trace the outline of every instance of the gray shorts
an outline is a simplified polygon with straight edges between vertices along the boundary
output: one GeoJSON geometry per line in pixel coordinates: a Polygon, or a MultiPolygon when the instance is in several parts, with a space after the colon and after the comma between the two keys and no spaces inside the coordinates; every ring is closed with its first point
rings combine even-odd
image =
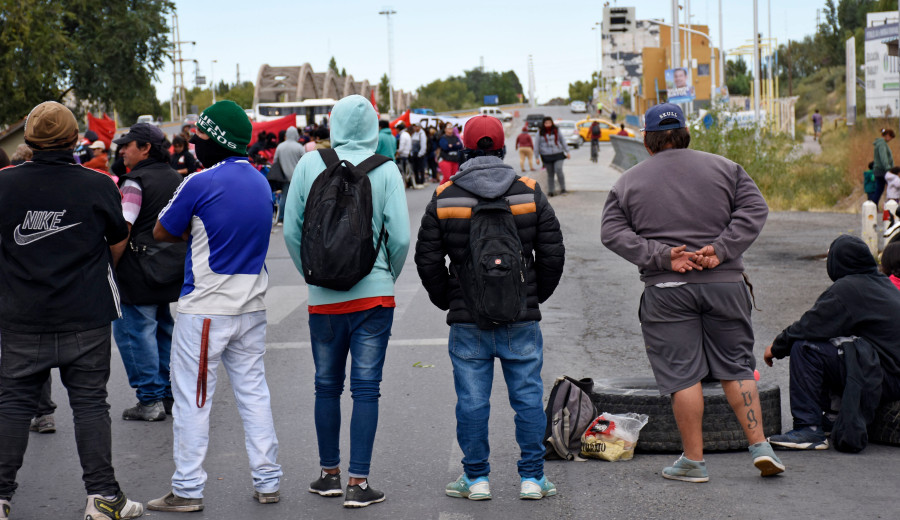
{"type": "Polygon", "coordinates": [[[747,380],[752,378],[756,360],[753,355],[754,337],[750,318],[752,303],[748,288],[743,282],[697,283],[668,288],[646,287],[642,296],[639,314],[647,354],[661,395],[667,395],[690,387],[709,375],[718,380],[747,380]]]}

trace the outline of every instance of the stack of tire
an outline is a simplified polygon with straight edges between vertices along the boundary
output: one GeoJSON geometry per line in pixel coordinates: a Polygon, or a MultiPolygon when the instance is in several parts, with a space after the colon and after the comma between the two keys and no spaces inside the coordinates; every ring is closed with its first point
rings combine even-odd
{"type": "MultiPolygon", "coordinates": [[[[641,452],[682,452],[682,443],[672,409],[670,396],[660,396],[655,381],[652,377],[597,379],[591,396],[600,414],[606,412],[614,414],[632,412],[650,416],[648,423],[642,430],[635,450],[641,452]]],[[[703,428],[704,451],[709,452],[746,449],[748,445],[746,437],[718,382],[703,382],[704,405],[703,428]]],[[[758,384],[764,432],[766,437],[782,433],[780,388],[775,384],[764,382],[758,384]]],[[[896,411],[900,418],[900,405],[896,411]]]]}
{"type": "Polygon", "coordinates": [[[879,407],[876,412],[874,421],[868,427],[869,442],[900,446],[900,401],[894,402],[882,403],[879,407]]]}

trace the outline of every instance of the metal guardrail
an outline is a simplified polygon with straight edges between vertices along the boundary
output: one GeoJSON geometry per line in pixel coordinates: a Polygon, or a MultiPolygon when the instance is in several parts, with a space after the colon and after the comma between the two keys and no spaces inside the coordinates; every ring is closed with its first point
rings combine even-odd
{"type": "Polygon", "coordinates": [[[650,156],[645,147],[642,141],[636,138],[612,135],[611,134],[610,139],[615,154],[610,166],[622,172],[627,170],[646,159],[650,156]]]}

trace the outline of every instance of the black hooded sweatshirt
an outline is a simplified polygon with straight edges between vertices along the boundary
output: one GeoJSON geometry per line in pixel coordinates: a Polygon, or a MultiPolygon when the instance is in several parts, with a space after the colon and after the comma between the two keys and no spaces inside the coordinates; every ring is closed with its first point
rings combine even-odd
{"type": "Polygon", "coordinates": [[[824,341],[838,337],[859,336],[864,338],[875,347],[886,375],[900,378],[900,292],[887,277],[879,272],[875,261],[865,243],[857,237],[842,234],[831,243],[827,258],[826,270],[834,284],[822,293],[811,309],[804,313],[800,319],[782,331],[773,343],[772,352],[779,359],[789,356],[792,344],[797,340],[824,341]]]}

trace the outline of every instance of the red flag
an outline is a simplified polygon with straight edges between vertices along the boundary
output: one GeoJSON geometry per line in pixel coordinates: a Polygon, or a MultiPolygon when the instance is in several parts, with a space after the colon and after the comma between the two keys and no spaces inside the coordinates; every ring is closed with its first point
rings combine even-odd
{"type": "Polygon", "coordinates": [[[251,140],[248,146],[254,144],[256,141],[257,134],[262,131],[269,133],[277,134],[281,131],[296,125],[296,115],[288,115],[278,119],[262,122],[252,122],[252,131],[251,140]]]}
{"type": "Polygon", "coordinates": [[[380,119],[380,115],[376,101],[375,93],[375,89],[373,87],[371,90],[370,100],[376,112],[376,116],[377,114],[380,119]]]}
{"type": "Polygon", "coordinates": [[[116,123],[105,112],[102,119],[96,118],[89,112],[87,113],[88,121],[88,129],[93,131],[97,134],[99,139],[105,143],[107,149],[111,147],[111,142],[114,137],[116,130],[116,123]]]}
{"type": "Polygon", "coordinates": [[[394,134],[396,135],[395,125],[402,121],[407,128],[411,125],[410,118],[410,110],[406,110],[401,116],[389,123],[389,126],[394,134]]]}

